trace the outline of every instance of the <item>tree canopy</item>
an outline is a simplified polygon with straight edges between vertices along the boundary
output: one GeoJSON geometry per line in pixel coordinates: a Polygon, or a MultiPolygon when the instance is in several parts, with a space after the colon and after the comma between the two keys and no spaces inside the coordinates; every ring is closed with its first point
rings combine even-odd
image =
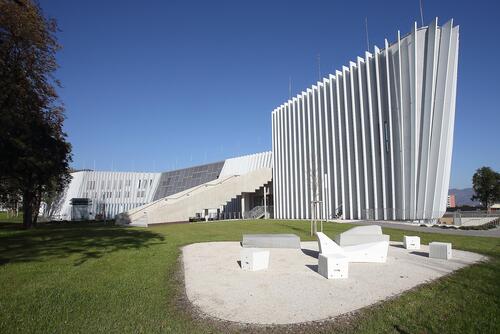
{"type": "Polygon", "coordinates": [[[477,169],[473,177],[473,188],[475,193],[476,194],[472,196],[471,200],[478,200],[485,206],[489,209],[491,205],[500,200],[500,174],[489,167],[482,167],[477,169]]]}
{"type": "Polygon", "coordinates": [[[39,5],[29,0],[0,0],[0,122],[1,126],[0,135],[0,200],[22,198],[25,228],[35,225],[42,196],[62,190],[69,179],[69,164],[71,160],[71,146],[67,141],[63,130],[64,108],[55,89],[61,85],[54,75],[57,68],[56,53],[60,48],[56,38],[57,25],[55,20],[45,18],[39,5]]]}

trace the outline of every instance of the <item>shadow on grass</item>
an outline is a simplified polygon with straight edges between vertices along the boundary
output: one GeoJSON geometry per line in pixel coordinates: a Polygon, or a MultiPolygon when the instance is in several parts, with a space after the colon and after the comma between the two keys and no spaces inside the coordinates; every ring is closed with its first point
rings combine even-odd
{"type": "Polygon", "coordinates": [[[23,228],[23,226],[21,222],[6,222],[0,221],[0,231],[7,231],[22,230],[23,228]]]}
{"type": "Polygon", "coordinates": [[[107,254],[122,250],[145,248],[164,241],[163,235],[151,231],[138,229],[120,227],[101,223],[88,223],[84,222],[74,223],[42,224],[34,230],[22,230],[19,224],[1,222],[0,227],[0,266],[8,263],[38,261],[44,261],[56,258],[63,258],[78,255],[74,265],[78,266],[89,260],[101,258],[107,254]]]}

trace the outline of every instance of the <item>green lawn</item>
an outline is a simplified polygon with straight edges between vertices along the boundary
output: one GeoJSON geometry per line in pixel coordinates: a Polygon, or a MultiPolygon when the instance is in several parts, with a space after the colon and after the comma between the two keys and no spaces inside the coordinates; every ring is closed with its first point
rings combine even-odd
{"type": "MultiPolygon", "coordinates": [[[[314,329],[321,332],[404,333],[500,333],[500,239],[410,232],[421,237],[423,244],[435,240],[452,242],[454,248],[479,252],[491,256],[491,261],[465,268],[434,283],[422,286],[394,299],[366,309],[347,319],[311,326],[264,328],[240,328],[194,317],[182,305],[182,288],[179,284],[179,262],[180,246],[195,242],[221,240],[241,240],[241,234],[249,232],[265,232],[297,233],[304,240],[311,240],[308,222],[290,221],[236,221],[228,222],[164,225],[146,229],[117,227],[100,223],[44,224],[35,230],[24,231],[19,224],[10,222],[0,223],[0,333],[17,333],[46,332],[53,333],[102,332],[135,333],[139,332],[212,333],[231,331],[253,332],[266,330],[308,332],[314,329]]],[[[349,224],[325,224],[325,232],[331,235],[349,229],[349,224]]],[[[401,240],[404,232],[396,229],[383,229],[394,240],[401,240]]]]}
{"type": "Polygon", "coordinates": [[[19,214],[17,217],[15,216],[12,217],[7,215],[7,212],[0,212],[0,222],[20,223],[22,223],[23,216],[20,212],[19,214]]]}

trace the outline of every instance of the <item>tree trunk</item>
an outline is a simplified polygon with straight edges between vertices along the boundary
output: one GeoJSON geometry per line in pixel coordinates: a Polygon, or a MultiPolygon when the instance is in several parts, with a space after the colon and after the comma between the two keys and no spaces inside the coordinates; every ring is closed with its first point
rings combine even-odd
{"type": "Polygon", "coordinates": [[[34,227],[38,226],[37,225],[37,221],[39,213],[41,200],[41,190],[38,190],[36,194],[35,198],[33,202],[33,213],[32,222],[34,227]]]}
{"type": "Polygon", "coordinates": [[[31,228],[33,222],[32,218],[33,210],[33,203],[32,205],[33,200],[33,196],[34,195],[27,191],[23,193],[23,227],[27,229],[31,228]]]}

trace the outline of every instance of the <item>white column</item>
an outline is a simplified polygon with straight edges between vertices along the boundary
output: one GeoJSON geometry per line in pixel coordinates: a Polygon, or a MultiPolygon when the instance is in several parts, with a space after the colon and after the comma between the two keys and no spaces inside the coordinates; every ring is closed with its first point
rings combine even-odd
{"type": "Polygon", "coordinates": [[[343,77],[341,71],[336,71],[336,103],[337,117],[338,135],[339,137],[338,148],[340,159],[340,190],[342,201],[342,218],[346,219],[347,215],[346,214],[347,208],[346,201],[347,197],[346,194],[345,170],[344,163],[345,165],[344,148],[344,131],[342,121],[343,110],[341,100],[341,92],[340,88],[343,83],[343,77]]]}

